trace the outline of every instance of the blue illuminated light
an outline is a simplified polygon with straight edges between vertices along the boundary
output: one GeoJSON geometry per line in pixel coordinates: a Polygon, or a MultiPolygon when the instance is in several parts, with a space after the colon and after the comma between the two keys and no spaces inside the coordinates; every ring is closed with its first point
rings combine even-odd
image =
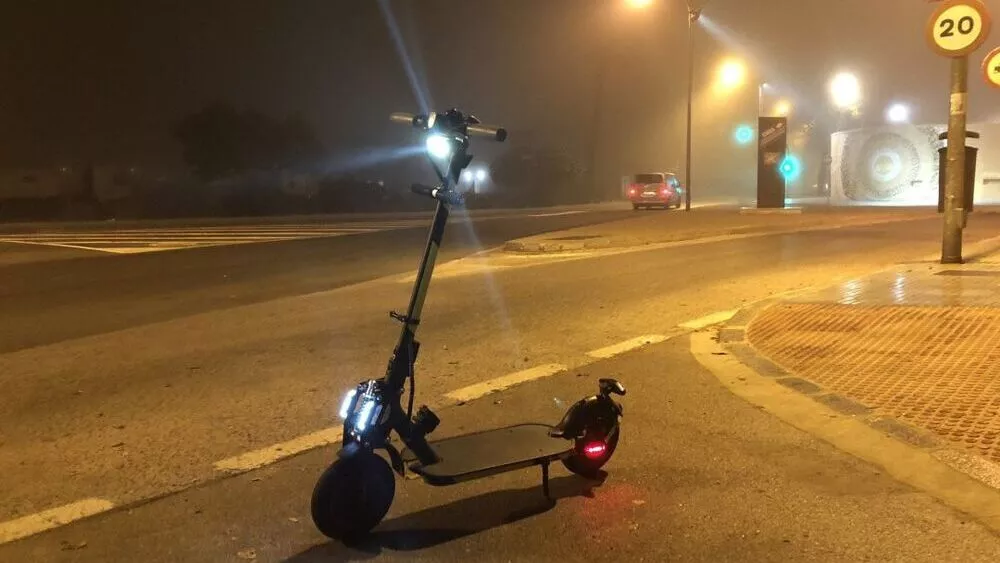
{"type": "Polygon", "coordinates": [[[755,131],[750,125],[741,125],[734,131],[734,138],[738,144],[743,145],[749,144],[753,139],[755,131]]]}
{"type": "Polygon", "coordinates": [[[779,171],[784,178],[786,182],[795,181],[801,175],[802,169],[801,161],[793,154],[788,154],[781,163],[779,167],[779,171]]]}

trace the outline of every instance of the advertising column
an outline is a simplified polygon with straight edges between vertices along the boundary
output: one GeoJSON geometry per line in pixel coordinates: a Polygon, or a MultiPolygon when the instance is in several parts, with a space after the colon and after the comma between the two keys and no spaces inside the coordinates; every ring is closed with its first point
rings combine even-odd
{"type": "Polygon", "coordinates": [[[781,170],[781,166],[787,155],[787,117],[760,117],[758,125],[757,205],[758,208],[784,208],[786,183],[785,177],[781,170]]]}

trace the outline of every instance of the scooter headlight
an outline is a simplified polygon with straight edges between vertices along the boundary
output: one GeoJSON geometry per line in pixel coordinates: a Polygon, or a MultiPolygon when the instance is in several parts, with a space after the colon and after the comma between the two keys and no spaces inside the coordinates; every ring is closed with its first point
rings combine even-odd
{"type": "Polygon", "coordinates": [[[381,410],[381,406],[376,396],[364,396],[362,399],[362,405],[354,421],[354,428],[357,433],[361,433],[365,431],[377,417],[381,410]]]}
{"type": "Polygon", "coordinates": [[[339,413],[346,426],[345,430],[351,434],[359,437],[367,431],[374,427],[379,419],[383,414],[384,408],[381,390],[379,384],[375,379],[364,383],[348,392],[342,401],[339,413]]]}
{"type": "Polygon", "coordinates": [[[453,152],[453,148],[452,141],[446,136],[438,134],[430,134],[426,140],[426,147],[430,156],[436,159],[442,160],[446,160],[450,158],[453,152]]]}
{"type": "Polygon", "coordinates": [[[340,418],[346,420],[354,404],[354,400],[357,394],[357,389],[355,388],[346,393],[342,401],[339,411],[340,418]]]}

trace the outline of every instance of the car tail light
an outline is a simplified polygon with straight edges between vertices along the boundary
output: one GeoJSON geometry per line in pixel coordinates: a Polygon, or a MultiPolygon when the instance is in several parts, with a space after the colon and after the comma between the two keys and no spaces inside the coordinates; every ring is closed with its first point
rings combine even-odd
{"type": "Polygon", "coordinates": [[[630,188],[628,193],[629,193],[630,196],[632,196],[636,195],[637,192],[635,188],[630,188]]]}

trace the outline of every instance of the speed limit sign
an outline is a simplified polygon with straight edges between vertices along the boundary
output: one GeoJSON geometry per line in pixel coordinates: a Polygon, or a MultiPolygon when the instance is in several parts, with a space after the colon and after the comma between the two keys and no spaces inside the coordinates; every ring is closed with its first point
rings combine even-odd
{"type": "Polygon", "coordinates": [[[968,55],[980,47],[988,37],[992,22],[986,6],[981,0],[947,0],[939,6],[931,17],[927,27],[927,36],[932,47],[941,54],[948,57],[960,57],[968,55]]]}

